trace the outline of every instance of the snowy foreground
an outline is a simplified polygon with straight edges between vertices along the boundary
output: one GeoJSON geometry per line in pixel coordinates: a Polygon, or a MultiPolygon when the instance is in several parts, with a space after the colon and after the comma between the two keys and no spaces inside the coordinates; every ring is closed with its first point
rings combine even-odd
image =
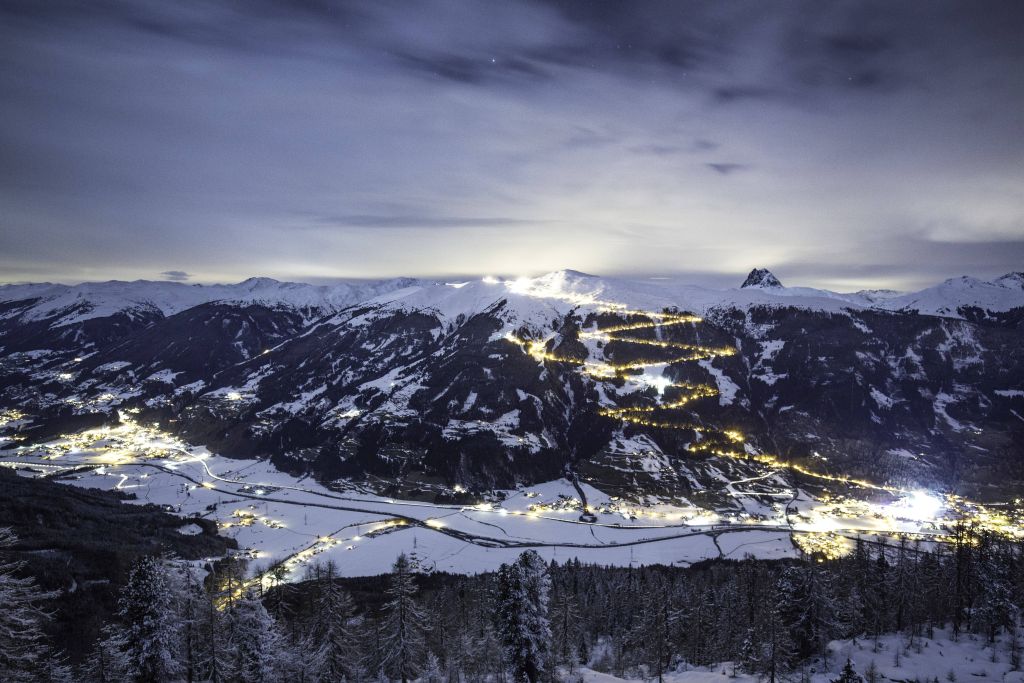
{"type": "MultiPolygon", "coordinates": [[[[872,639],[844,640],[829,643],[829,668],[824,671],[820,660],[807,664],[806,674],[812,683],[826,683],[836,679],[848,658],[861,678],[868,678],[872,662],[877,670],[878,680],[930,682],[936,680],[945,683],[976,681],[999,681],[1013,683],[1024,681],[1024,672],[1014,669],[1011,660],[1009,639],[1005,635],[997,639],[993,648],[984,638],[970,634],[962,634],[958,641],[953,641],[948,630],[936,630],[933,638],[917,638],[912,645],[903,635],[885,635],[876,642],[872,639]]],[[[663,678],[668,683],[756,683],[765,679],[738,671],[730,662],[709,667],[694,667],[666,673],[663,678]]],[[[576,672],[583,683],[612,683],[625,680],[646,680],[641,678],[622,678],[583,667],[576,672]]],[[[790,675],[799,679],[803,673],[799,671],[790,675]]]]}

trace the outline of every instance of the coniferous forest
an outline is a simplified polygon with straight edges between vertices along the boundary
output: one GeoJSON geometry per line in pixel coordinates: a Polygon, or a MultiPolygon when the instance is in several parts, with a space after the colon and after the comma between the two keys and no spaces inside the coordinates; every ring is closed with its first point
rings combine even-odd
{"type": "Polygon", "coordinates": [[[472,576],[420,573],[415,557],[398,556],[389,576],[345,580],[332,563],[310,565],[303,582],[277,584],[264,591],[243,587],[239,564],[204,568],[167,556],[147,556],[136,562],[119,594],[118,609],[80,661],[72,662],[46,639],[47,605],[57,596],[43,592],[10,561],[0,569],[0,680],[13,681],[159,682],[378,681],[573,681],[580,665],[620,676],[658,678],[666,672],[727,662],[732,671],[753,674],[768,680],[798,680],[811,666],[823,667],[841,677],[844,664],[825,657],[828,641],[839,638],[876,639],[886,633],[900,633],[908,650],[937,628],[949,628],[952,634],[1002,642],[1013,669],[1019,668],[1020,609],[1024,601],[1024,545],[960,527],[951,545],[926,548],[908,539],[890,545],[858,541],[852,554],[840,559],[712,561],[689,567],[608,568],[571,562],[547,564],[531,550],[497,572],[472,576]]]}

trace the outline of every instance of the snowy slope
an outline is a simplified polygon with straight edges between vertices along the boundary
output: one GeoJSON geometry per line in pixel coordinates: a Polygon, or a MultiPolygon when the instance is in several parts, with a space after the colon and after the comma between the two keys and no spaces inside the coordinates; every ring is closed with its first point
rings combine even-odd
{"type": "Polygon", "coordinates": [[[717,289],[688,284],[684,279],[599,277],[563,269],[534,278],[472,280],[459,283],[432,283],[405,278],[321,286],[256,278],[230,285],[188,285],[183,283],[146,281],[85,283],[72,286],[46,283],[0,286],[0,303],[39,299],[23,315],[24,321],[58,317],[57,326],[134,310],[149,311],[167,316],[212,301],[260,304],[328,315],[360,302],[386,310],[425,311],[450,321],[484,312],[503,300],[508,303],[502,316],[511,324],[543,324],[576,308],[591,309],[612,303],[635,309],[654,310],[669,307],[703,313],[715,308],[788,307],[834,312],[850,309],[872,309],[915,312],[946,317],[962,317],[957,309],[973,306],[991,312],[1004,312],[1024,305],[1024,273],[1011,273],[989,282],[969,277],[954,278],[918,292],[902,294],[889,291],[866,291],[843,293],[814,288],[782,286],[769,271],[755,271],[773,285],[717,289]]]}
{"type": "MultiPolygon", "coordinates": [[[[1012,665],[1010,653],[1011,646],[1008,636],[1000,636],[992,646],[976,635],[963,635],[954,640],[948,629],[936,629],[933,637],[917,637],[911,643],[904,635],[888,634],[875,640],[868,638],[832,641],[828,646],[829,660],[827,668],[818,660],[811,662],[806,671],[793,672],[794,679],[804,673],[810,683],[830,683],[838,677],[840,671],[848,658],[856,672],[863,678],[873,664],[880,680],[899,681],[998,681],[1018,683],[1024,679],[1024,674],[1012,665]]],[[[678,670],[666,673],[663,678],[666,683],[756,683],[761,680],[758,676],[744,673],[729,662],[706,667],[691,667],[681,662],[678,670]]],[[[617,683],[646,680],[639,677],[621,678],[584,667],[579,671],[581,683],[617,683]]]]}
{"type": "Polygon", "coordinates": [[[318,286],[300,283],[282,282],[268,278],[251,278],[237,284],[191,285],[176,282],[138,281],[129,282],[119,281],[84,283],[72,286],[50,284],[0,285],[0,302],[15,302],[39,299],[26,311],[19,311],[23,320],[42,320],[56,317],[55,326],[68,325],[88,319],[106,317],[120,312],[147,311],[169,316],[198,305],[216,301],[244,304],[260,304],[272,307],[285,307],[318,315],[331,313],[373,296],[411,284],[412,280],[400,279],[318,286]]]}
{"type": "Polygon", "coordinates": [[[950,317],[960,317],[957,310],[962,307],[976,307],[992,312],[1004,312],[1024,305],[1024,273],[1011,273],[991,281],[985,281],[970,277],[951,278],[933,287],[889,299],[876,305],[889,310],[916,311],[920,313],[950,317]]]}
{"type": "MultiPolygon", "coordinates": [[[[957,310],[962,307],[977,307],[994,313],[1024,306],[1024,274],[1010,274],[989,282],[967,277],[948,280],[940,285],[914,293],[902,294],[887,290],[869,290],[847,293],[805,287],[753,286],[725,289],[713,289],[690,284],[683,279],[598,277],[570,270],[560,270],[534,278],[500,279],[489,278],[455,284],[425,284],[392,292],[369,302],[396,309],[432,311],[445,319],[453,320],[461,315],[468,317],[486,310],[501,300],[507,301],[509,311],[515,311],[518,320],[544,322],[553,312],[562,315],[576,308],[586,311],[614,303],[631,309],[658,310],[668,307],[705,314],[714,308],[791,307],[828,312],[865,309],[896,311],[915,311],[922,314],[949,317],[962,317],[957,310]]],[[[778,282],[771,273],[764,271],[766,278],[778,282]]]]}

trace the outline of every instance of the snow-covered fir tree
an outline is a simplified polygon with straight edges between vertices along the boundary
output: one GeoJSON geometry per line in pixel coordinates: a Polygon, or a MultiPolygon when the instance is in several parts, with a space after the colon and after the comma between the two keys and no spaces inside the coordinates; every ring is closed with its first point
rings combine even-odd
{"type": "Polygon", "coordinates": [[[429,652],[426,659],[421,675],[421,679],[422,683],[444,683],[446,679],[444,672],[439,659],[433,652],[429,652]]]}
{"type": "Polygon", "coordinates": [[[123,641],[123,629],[116,625],[108,624],[103,629],[100,637],[94,645],[79,672],[82,680],[91,683],[113,683],[126,680],[128,669],[125,645],[123,641]]]}
{"type": "Polygon", "coordinates": [[[332,562],[317,568],[313,584],[314,604],[309,626],[304,641],[302,667],[305,673],[304,680],[326,683],[359,677],[358,667],[359,661],[356,635],[351,625],[354,614],[354,606],[351,596],[336,580],[336,569],[332,562]]]}
{"type": "Polygon", "coordinates": [[[551,636],[548,614],[550,583],[546,564],[535,551],[530,550],[521,554],[515,562],[501,567],[498,577],[499,602],[498,606],[499,634],[505,648],[514,679],[519,682],[537,683],[546,672],[551,636]]]}
{"type": "Polygon", "coordinates": [[[194,568],[186,562],[178,562],[171,576],[173,584],[173,592],[178,601],[175,607],[178,618],[180,642],[180,658],[183,680],[187,683],[208,679],[207,672],[210,659],[212,641],[204,637],[203,622],[206,616],[207,595],[200,578],[194,568]]]}
{"type": "Polygon", "coordinates": [[[399,556],[394,564],[386,593],[388,600],[384,608],[384,617],[381,627],[381,667],[385,673],[405,683],[418,676],[425,660],[427,622],[424,614],[415,599],[417,591],[414,574],[408,557],[404,553],[399,556]]]}
{"type": "Polygon", "coordinates": [[[571,674],[579,662],[580,647],[582,635],[578,602],[571,585],[558,585],[552,600],[550,617],[552,634],[552,646],[551,650],[555,665],[566,667],[571,674]]]}
{"type": "Polygon", "coordinates": [[[643,600],[643,605],[635,634],[635,640],[643,650],[650,675],[661,682],[670,662],[673,646],[671,636],[677,617],[671,606],[667,589],[661,577],[655,577],[647,588],[643,600]]]}
{"type": "Polygon", "coordinates": [[[977,567],[979,596],[974,613],[978,628],[984,632],[989,642],[993,643],[1000,630],[1013,628],[1017,620],[1017,608],[1013,602],[1009,573],[1004,551],[991,543],[985,543],[980,550],[981,557],[977,567]]]}
{"type": "Polygon", "coordinates": [[[854,669],[850,660],[848,658],[838,678],[833,679],[832,683],[864,683],[863,679],[854,669]]]}
{"type": "MultiPolygon", "coordinates": [[[[23,565],[17,562],[1,561],[0,566],[0,680],[13,683],[60,678],[66,674],[58,658],[49,645],[43,630],[43,624],[51,617],[43,607],[43,603],[52,598],[53,594],[42,591],[33,578],[17,576],[23,565]]],[[[0,553],[14,545],[17,539],[9,528],[0,528],[0,553]]]]}
{"type": "Polygon", "coordinates": [[[120,598],[118,615],[123,629],[116,640],[122,649],[128,679],[136,683],[160,683],[176,679],[181,672],[181,639],[180,622],[176,611],[177,601],[174,591],[175,585],[168,562],[156,557],[143,557],[133,568],[120,598]]]}
{"type": "Polygon", "coordinates": [[[287,660],[283,644],[283,639],[275,623],[263,605],[255,591],[249,589],[231,607],[228,619],[231,642],[233,649],[233,676],[231,680],[241,683],[268,683],[281,680],[283,672],[287,670],[287,660]]]}
{"type": "Polygon", "coordinates": [[[778,604],[782,620],[789,630],[798,659],[814,654],[824,655],[827,642],[843,631],[836,617],[839,612],[832,583],[828,576],[814,564],[786,567],[777,584],[778,604]]]}

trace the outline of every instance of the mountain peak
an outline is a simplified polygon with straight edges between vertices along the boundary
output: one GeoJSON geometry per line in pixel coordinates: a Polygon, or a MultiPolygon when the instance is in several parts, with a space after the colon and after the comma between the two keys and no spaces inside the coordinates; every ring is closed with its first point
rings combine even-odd
{"type": "Polygon", "coordinates": [[[783,288],[781,282],[768,269],[760,268],[754,268],[740,287],[742,288],[749,288],[753,287],[762,288],[783,288]]]}
{"type": "Polygon", "coordinates": [[[239,283],[239,286],[245,287],[249,289],[260,287],[271,287],[282,284],[278,281],[274,279],[266,277],[251,277],[239,283]]]}
{"type": "Polygon", "coordinates": [[[1024,271],[1012,272],[995,279],[993,282],[998,285],[1014,289],[1017,288],[1024,289],[1024,271]]]}

